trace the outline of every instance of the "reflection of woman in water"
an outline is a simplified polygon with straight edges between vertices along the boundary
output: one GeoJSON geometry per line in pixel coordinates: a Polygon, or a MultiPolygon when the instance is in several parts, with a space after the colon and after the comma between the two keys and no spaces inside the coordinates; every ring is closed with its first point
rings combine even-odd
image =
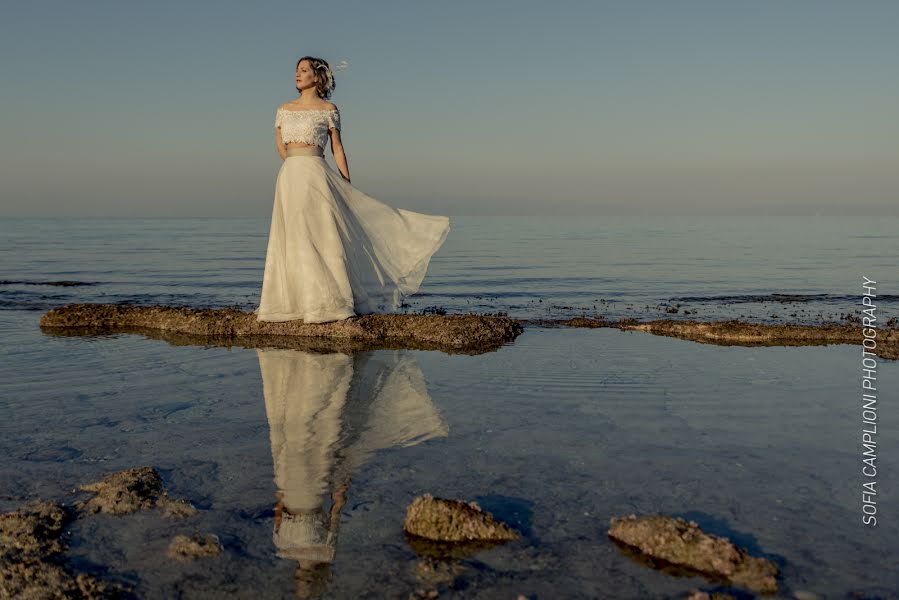
{"type": "Polygon", "coordinates": [[[276,484],[277,488],[273,537],[279,556],[299,561],[296,578],[298,596],[307,597],[320,594],[330,577],[330,565],[335,557],[338,526],[351,475],[376,450],[398,445],[410,446],[434,437],[447,436],[447,428],[428,395],[424,377],[413,354],[403,351],[378,351],[347,354],[337,352],[324,354],[297,350],[257,349],[269,423],[276,484]],[[330,489],[331,509],[325,509],[325,498],[330,489]]]}

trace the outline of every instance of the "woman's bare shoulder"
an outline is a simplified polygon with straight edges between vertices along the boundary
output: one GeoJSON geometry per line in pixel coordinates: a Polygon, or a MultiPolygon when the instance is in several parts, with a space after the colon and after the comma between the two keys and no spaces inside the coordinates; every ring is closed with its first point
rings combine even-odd
{"type": "Polygon", "coordinates": [[[330,102],[325,101],[311,105],[300,104],[293,101],[289,101],[280,105],[278,108],[286,110],[314,110],[318,109],[325,110],[338,110],[337,106],[330,102]]]}

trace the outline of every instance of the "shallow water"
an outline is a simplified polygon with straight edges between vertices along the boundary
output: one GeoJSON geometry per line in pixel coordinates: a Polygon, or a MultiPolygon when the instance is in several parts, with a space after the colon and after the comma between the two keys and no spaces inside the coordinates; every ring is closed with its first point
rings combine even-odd
{"type": "Polygon", "coordinates": [[[878,526],[861,524],[859,348],[849,345],[789,348],[718,347],[635,332],[529,328],[512,344],[478,357],[419,351],[375,351],[351,355],[290,350],[179,346],[135,335],[59,337],[39,331],[36,311],[2,311],[0,317],[4,346],[0,375],[0,509],[11,510],[34,496],[70,501],[87,496],[72,489],[116,470],[147,464],[160,470],[173,497],[186,497],[202,510],[198,517],[169,522],[153,511],[121,517],[94,516],[75,522],[69,555],[77,566],[103,571],[107,578],[135,585],[140,597],[295,597],[295,593],[344,598],[404,598],[417,589],[434,587],[415,578],[417,556],[401,534],[405,506],[420,493],[474,500],[524,533],[523,539],[464,558],[457,579],[438,588],[442,597],[479,598],[674,598],[691,587],[714,588],[702,579],[682,579],[648,569],[623,556],[606,536],[610,517],[632,513],[680,515],[780,564],[783,590],[809,590],[823,597],[899,598],[899,499],[895,496],[899,423],[893,398],[899,382],[899,362],[881,362],[878,455],[878,526]],[[329,528],[314,524],[318,505],[325,514],[340,483],[347,483],[346,500],[331,536],[336,553],[329,569],[299,569],[299,560],[329,528]],[[218,534],[226,549],[222,556],[182,566],[164,557],[171,537],[196,530],[218,534]],[[309,510],[314,517],[284,517],[309,510]]]}
{"type": "MultiPolygon", "coordinates": [[[[878,526],[862,525],[860,349],[852,345],[756,348],[718,347],[630,331],[528,328],[514,343],[479,357],[417,351],[375,351],[352,355],[291,350],[182,346],[134,335],[63,337],[41,332],[36,323],[44,310],[72,302],[122,302],[253,307],[258,299],[268,222],[262,219],[15,219],[0,221],[0,354],[0,510],[12,510],[31,498],[85,499],[73,489],[113,471],[147,464],[159,469],[172,496],[189,498],[202,512],[188,521],[166,521],[155,511],[122,517],[95,516],[75,522],[69,555],[74,565],[135,586],[140,597],[285,597],[322,591],[326,597],[405,597],[435,585],[415,577],[419,558],[401,534],[405,506],[419,493],[473,499],[524,533],[524,539],[462,559],[456,580],[439,585],[442,597],[674,598],[691,587],[714,588],[702,579],[680,579],[648,569],[623,556],[606,536],[609,518],[633,513],[681,515],[780,564],[785,598],[794,590],[812,591],[822,598],[899,598],[896,474],[898,362],[879,362],[878,526]],[[171,537],[196,530],[218,534],[227,549],[222,556],[183,566],[164,557],[171,537]],[[305,560],[336,549],[331,567],[312,569],[305,560]],[[333,501],[345,497],[335,528],[326,518],[333,501]]],[[[435,256],[421,292],[408,300],[407,311],[502,312],[521,318],[556,318],[599,313],[608,317],[731,318],[766,321],[815,322],[857,312],[863,274],[878,280],[879,325],[898,314],[899,228],[895,219],[796,218],[572,219],[457,217],[445,246],[435,256]]]]}

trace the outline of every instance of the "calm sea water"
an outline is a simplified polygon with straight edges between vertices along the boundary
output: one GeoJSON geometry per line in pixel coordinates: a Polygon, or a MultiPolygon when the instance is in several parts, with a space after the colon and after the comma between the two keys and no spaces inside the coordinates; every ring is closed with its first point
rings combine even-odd
{"type": "MultiPolygon", "coordinates": [[[[521,318],[559,318],[588,315],[682,318],[741,318],[764,321],[818,322],[822,319],[836,319],[856,309],[863,274],[885,283],[881,304],[899,313],[899,219],[803,217],[752,218],[748,217],[611,217],[605,218],[453,217],[450,236],[435,256],[420,292],[408,299],[409,313],[437,307],[450,312],[503,312],[521,318]]],[[[69,302],[129,302],[216,306],[237,305],[249,310],[258,304],[268,231],[269,219],[11,219],[0,223],[0,254],[3,258],[0,291],[0,309],[44,311],[69,302]],[[42,285],[60,279],[85,283],[77,288],[42,285]]]]}
{"type": "MultiPolygon", "coordinates": [[[[167,521],[153,511],[122,517],[93,516],[74,523],[68,556],[74,565],[135,586],[141,598],[265,597],[406,598],[417,589],[439,589],[442,598],[675,598],[692,587],[715,589],[703,579],[676,577],[649,569],[620,554],[606,536],[609,518],[634,513],[679,515],[780,564],[784,599],[800,589],[824,598],[899,598],[898,410],[899,363],[884,360],[878,366],[878,525],[862,525],[860,350],[854,346],[747,348],[714,346],[632,332],[529,327],[515,342],[477,357],[418,351],[340,352],[180,345],[136,335],[66,337],[41,332],[36,323],[45,309],[75,301],[253,306],[257,299],[268,223],[262,220],[6,220],[0,226],[2,360],[0,364],[0,510],[13,510],[29,498],[84,499],[74,488],[116,470],[148,464],[160,470],[173,496],[189,498],[202,512],[188,521],[167,521]],[[437,584],[420,579],[420,559],[401,534],[405,507],[418,493],[473,499],[524,533],[521,540],[458,560],[456,579],[437,584]],[[346,501],[331,532],[334,560],[316,567],[300,560],[316,529],[281,512],[326,512],[344,484],[346,501]],[[226,549],[222,556],[182,566],[164,557],[171,537],[196,530],[218,534],[226,549]],[[91,285],[46,285],[63,279],[91,285]]],[[[410,312],[440,306],[451,312],[509,312],[511,316],[559,318],[583,313],[645,317],[752,315],[754,319],[814,320],[856,311],[862,274],[880,282],[880,317],[896,316],[897,220],[831,219],[618,219],[456,218],[448,242],[434,258],[421,295],[410,297],[410,312]]]]}

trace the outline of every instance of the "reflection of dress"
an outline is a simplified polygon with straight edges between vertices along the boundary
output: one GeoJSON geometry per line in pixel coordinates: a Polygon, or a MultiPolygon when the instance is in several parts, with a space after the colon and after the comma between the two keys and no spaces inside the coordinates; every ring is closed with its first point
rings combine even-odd
{"type": "MultiPolygon", "coordinates": [[[[327,322],[361,314],[395,312],[404,297],[417,292],[426,274],[431,257],[444,243],[450,228],[448,217],[420,213],[393,207],[363,193],[331,168],[321,154],[287,156],[278,172],[260,301],[256,314],[259,321],[284,321],[301,319],[307,323],[327,322]]],[[[286,110],[282,108],[276,112],[276,126],[281,128],[282,142],[295,141],[326,147],[328,129],[340,129],[339,111],[335,110],[286,110]]]]}
{"type": "Polygon", "coordinates": [[[393,446],[410,446],[435,437],[445,437],[448,432],[446,425],[431,401],[422,372],[413,354],[405,351],[372,351],[349,355],[341,353],[318,354],[299,350],[257,349],[271,439],[276,485],[281,495],[283,514],[273,536],[280,555],[296,559],[333,560],[337,529],[331,526],[323,504],[328,490],[342,483],[377,450],[393,446]]]}

